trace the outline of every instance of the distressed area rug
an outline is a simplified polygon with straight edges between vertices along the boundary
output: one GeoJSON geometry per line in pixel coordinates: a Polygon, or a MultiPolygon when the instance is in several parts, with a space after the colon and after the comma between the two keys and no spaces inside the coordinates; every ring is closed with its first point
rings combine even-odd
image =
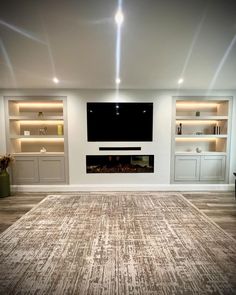
{"type": "Polygon", "coordinates": [[[0,236],[0,294],[80,294],[187,294],[236,294],[236,241],[227,234],[185,199],[181,194],[175,193],[79,193],[75,195],[50,195],[15,223],[0,236]]]}

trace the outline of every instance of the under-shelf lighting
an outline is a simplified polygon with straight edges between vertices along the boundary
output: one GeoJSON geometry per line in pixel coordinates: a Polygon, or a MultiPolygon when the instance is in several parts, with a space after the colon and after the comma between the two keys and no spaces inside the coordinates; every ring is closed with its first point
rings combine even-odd
{"type": "Polygon", "coordinates": [[[206,137],[202,138],[196,137],[198,138],[191,138],[186,137],[182,138],[175,138],[176,141],[186,141],[184,142],[189,141],[193,142],[192,141],[196,142],[203,141],[214,141],[218,139],[216,138],[210,138],[206,137]]]}
{"type": "Polygon", "coordinates": [[[196,109],[201,108],[216,108],[220,105],[217,103],[211,103],[205,102],[207,103],[190,102],[186,103],[187,102],[177,102],[176,104],[176,108],[192,108],[196,109]]]}
{"type": "Polygon", "coordinates": [[[20,102],[22,103],[18,103],[19,108],[61,108],[63,107],[63,103],[59,102],[52,103],[42,102],[38,103],[34,102],[20,102]]]}
{"type": "Polygon", "coordinates": [[[60,124],[63,125],[64,123],[64,121],[63,120],[59,121],[45,120],[21,120],[17,122],[21,123],[19,124],[22,125],[42,125],[40,124],[49,125],[56,125],[60,124]]]}
{"type": "Polygon", "coordinates": [[[177,120],[176,123],[176,125],[181,123],[185,125],[203,125],[207,124],[210,125],[215,124],[219,124],[219,121],[214,121],[204,120],[206,121],[202,120],[196,120],[198,121],[191,120],[193,121],[189,120],[177,120]]]}
{"type": "Polygon", "coordinates": [[[64,138],[19,138],[20,141],[35,142],[63,142],[64,140],[64,138]]]}

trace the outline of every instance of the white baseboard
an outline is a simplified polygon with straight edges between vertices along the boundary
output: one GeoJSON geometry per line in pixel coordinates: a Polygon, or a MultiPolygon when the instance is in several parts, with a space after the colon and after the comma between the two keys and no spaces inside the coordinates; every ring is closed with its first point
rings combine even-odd
{"type": "Polygon", "coordinates": [[[12,185],[11,187],[13,192],[62,192],[85,191],[234,191],[234,184],[170,184],[148,185],[133,185],[135,184],[130,185],[124,184],[126,185],[102,184],[103,185],[95,184],[90,184],[92,185],[86,184],[88,185],[12,185]]]}

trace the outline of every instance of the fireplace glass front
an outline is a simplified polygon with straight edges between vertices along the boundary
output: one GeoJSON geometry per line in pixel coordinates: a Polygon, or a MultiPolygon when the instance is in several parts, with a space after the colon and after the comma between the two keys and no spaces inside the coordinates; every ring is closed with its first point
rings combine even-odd
{"type": "Polygon", "coordinates": [[[154,155],[86,155],[86,165],[87,173],[154,173],[154,155]]]}

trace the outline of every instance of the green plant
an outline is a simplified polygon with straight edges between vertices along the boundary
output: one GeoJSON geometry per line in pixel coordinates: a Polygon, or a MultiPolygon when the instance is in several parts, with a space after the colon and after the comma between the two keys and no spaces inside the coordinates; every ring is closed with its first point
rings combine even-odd
{"type": "Polygon", "coordinates": [[[5,170],[9,167],[10,163],[14,161],[14,157],[12,155],[8,154],[6,155],[0,155],[0,171],[4,171],[5,170]]]}

